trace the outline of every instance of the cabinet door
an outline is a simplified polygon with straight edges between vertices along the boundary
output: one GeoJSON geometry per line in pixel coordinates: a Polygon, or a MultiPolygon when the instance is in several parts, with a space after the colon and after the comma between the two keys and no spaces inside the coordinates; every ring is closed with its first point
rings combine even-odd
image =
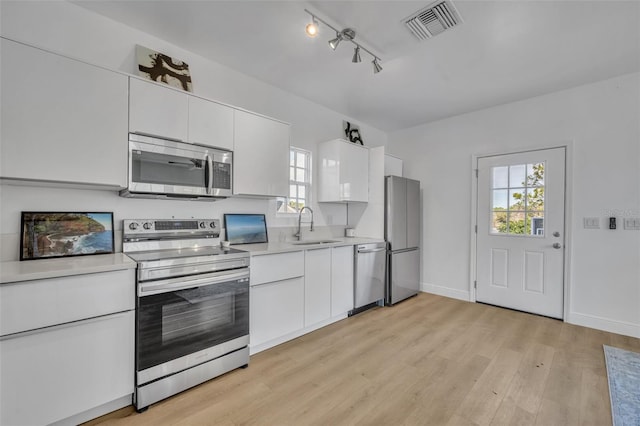
{"type": "Polygon", "coordinates": [[[346,313],[354,308],[354,250],[353,246],[347,246],[343,247],[336,247],[332,249],[331,268],[331,317],[346,313]]]}
{"type": "Polygon", "coordinates": [[[189,107],[188,136],[189,142],[204,145],[221,148],[233,151],[234,147],[233,132],[234,109],[230,107],[193,96],[189,96],[189,107]]]}
{"type": "Polygon", "coordinates": [[[308,250],[305,253],[305,326],[309,326],[330,318],[331,314],[331,248],[308,250]]]}
{"type": "Polygon", "coordinates": [[[324,142],[319,145],[318,152],[319,178],[318,198],[319,202],[368,202],[369,184],[369,149],[340,139],[324,142]]]}
{"type": "Polygon", "coordinates": [[[0,425],[22,425],[49,424],[86,411],[133,393],[134,381],[134,311],[122,313],[71,323],[17,336],[0,341],[0,359],[2,374],[0,378],[0,425]]]}
{"type": "Polygon", "coordinates": [[[187,142],[188,138],[188,109],[189,95],[178,91],[134,78],[130,78],[129,131],[133,133],[138,133],[187,142]]]}
{"type": "Polygon", "coordinates": [[[397,176],[403,176],[403,160],[393,156],[385,154],[384,159],[384,176],[394,175],[397,176]]]}
{"type": "Polygon", "coordinates": [[[2,177],[22,179],[80,183],[125,187],[127,175],[127,120],[128,85],[126,76],[7,40],[1,39],[2,58],[0,75],[2,91],[1,104],[1,163],[2,177]]]}
{"type": "Polygon", "coordinates": [[[369,152],[367,148],[351,143],[342,143],[340,151],[341,152],[340,171],[340,199],[344,201],[368,202],[369,178],[369,152]]]}
{"type": "Polygon", "coordinates": [[[250,345],[253,347],[296,331],[302,329],[304,325],[304,279],[300,277],[291,279],[252,286],[250,292],[250,345]]]}
{"type": "Polygon", "coordinates": [[[235,110],[234,130],[234,194],[245,195],[270,196],[288,196],[289,168],[289,125],[243,111],[235,110]]]}

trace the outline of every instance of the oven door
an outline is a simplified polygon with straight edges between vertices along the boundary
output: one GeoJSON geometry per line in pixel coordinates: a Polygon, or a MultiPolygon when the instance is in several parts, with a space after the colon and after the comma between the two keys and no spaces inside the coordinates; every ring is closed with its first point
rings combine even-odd
{"type": "Polygon", "coordinates": [[[169,375],[218,357],[247,345],[249,329],[249,268],[235,270],[142,283],[138,287],[138,299],[136,339],[136,364],[138,385],[169,375]]]}

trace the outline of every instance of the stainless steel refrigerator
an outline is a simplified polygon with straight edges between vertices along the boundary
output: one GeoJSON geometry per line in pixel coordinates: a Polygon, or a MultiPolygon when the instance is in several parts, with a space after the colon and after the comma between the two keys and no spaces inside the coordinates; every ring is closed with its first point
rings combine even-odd
{"type": "Polygon", "coordinates": [[[385,238],[387,242],[387,282],[385,300],[386,305],[392,305],[418,293],[420,288],[420,252],[419,248],[420,230],[420,181],[394,176],[385,176],[385,238]]]}

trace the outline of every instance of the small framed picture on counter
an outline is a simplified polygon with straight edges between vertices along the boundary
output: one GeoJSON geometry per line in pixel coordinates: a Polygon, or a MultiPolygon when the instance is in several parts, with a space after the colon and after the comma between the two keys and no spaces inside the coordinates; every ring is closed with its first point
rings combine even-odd
{"type": "Polygon", "coordinates": [[[21,219],[21,241],[20,260],[28,260],[74,256],[105,254],[114,253],[113,212],[22,212],[21,219]]]}

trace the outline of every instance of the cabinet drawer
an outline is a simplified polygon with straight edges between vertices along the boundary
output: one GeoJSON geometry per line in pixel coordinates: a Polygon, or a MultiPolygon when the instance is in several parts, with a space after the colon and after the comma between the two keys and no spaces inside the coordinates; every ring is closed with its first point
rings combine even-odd
{"type": "Polygon", "coordinates": [[[0,285],[0,335],[10,334],[123,311],[135,309],[135,269],[71,276],[6,284],[0,285]]]}
{"type": "Polygon", "coordinates": [[[132,393],[134,384],[134,311],[129,311],[51,328],[9,337],[0,341],[0,356],[2,371],[0,378],[0,425],[38,425],[49,424],[76,415],[132,393]]]}
{"type": "Polygon", "coordinates": [[[251,311],[250,322],[250,346],[255,347],[261,344],[287,335],[303,328],[304,324],[304,280],[301,276],[297,278],[269,283],[251,287],[251,294],[250,307],[251,311]]]}
{"type": "Polygon", "coordinates": [[[255,285],[270,282],[303,276],[304,274],[304,251],[297,251],[295,252],[283,253],[255,256],[251,258],[251,285],[255,285]]]}

